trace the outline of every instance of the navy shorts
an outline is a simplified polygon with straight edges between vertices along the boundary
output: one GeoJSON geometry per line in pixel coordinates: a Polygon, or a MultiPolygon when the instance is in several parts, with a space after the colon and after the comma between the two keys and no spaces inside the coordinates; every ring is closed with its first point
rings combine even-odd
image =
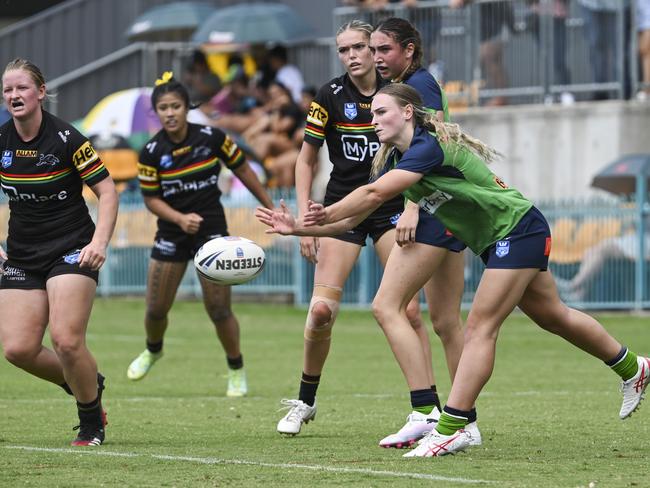
{"type": "Polygon", "coordinates": [[[159,261],[176,262],[185,262],[193,258],[198,249],[206,242],[212,239],[229,235],[226,228],[222,228],[222,232],[216,232],[209,234],[204,233],[191,235],[183,233],[170,234],[158,232],[156,235],[151,253],[151,258],[159,261]]]}
{"type": "Polygon", "coordinates": [[[551,246],[551,235],[549,225],[540,211],[533,206],[521,219],[517,225],[508,235],[496,242],[484,251],[480,256],[487,268],[498,269],[536,268],[543,271],[547,270],[551,246]]]}
{"type": "Polygon", "coordinates": [[[426,244],[431,246],[443,248],[455,252],[461,252],[467,247],[463,242],[454,237],[448,229],[447,230],[440,220],[422,209],[419,210],[419,221],[416,229],[415,242],[426,244]]]}
{"type": "Polygon", "coordinates": [[[53,264],[45,269],[39,270],[27,270],[19,266],[13,265],[10,257],[3,265],[4,270],[0,284],[0,289],[46,289],[46,283],[51,277],[67,274],[77,274],[91,277],[97,284],[98,280],[99,272],[86,267],[80,267],[77,261],[81,248],[71,250],[55,260],[53,264]]]}

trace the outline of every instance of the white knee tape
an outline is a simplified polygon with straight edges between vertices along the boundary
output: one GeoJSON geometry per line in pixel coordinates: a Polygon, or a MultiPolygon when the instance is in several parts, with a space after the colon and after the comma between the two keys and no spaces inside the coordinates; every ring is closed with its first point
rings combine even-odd
{"type": "Polygon", "coordinates": [[[331,330],[339,310],[341,295],[342,297],[342,289],[325,285],[315,285],[312,298],[310,304],[305,326],[304,335],[305,339],[312,342],[320,342],[329,340],[331,336],[331,330]],[[330,312],[329,319],[324,323],[316,323],[312,314],[313,306],[318,303],[322,303],[326,305],[330,312]]]}

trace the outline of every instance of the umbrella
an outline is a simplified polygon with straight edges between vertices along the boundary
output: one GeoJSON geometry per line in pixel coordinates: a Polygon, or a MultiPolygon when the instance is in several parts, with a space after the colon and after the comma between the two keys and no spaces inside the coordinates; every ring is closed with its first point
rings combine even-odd
{"type": "Polygon", "coordinates": [[[130,180],[136,177],[138,172],[137,168],[138,156],[125,137],[116,134],[104,133],[106,134],[93,135],[89,137],[91,143],[96,150],[114,180],[117,182],[130,180]]]}
{"type": "Polygon", "coordinates": [[[151,105],[150,97],[152,88],[133,88],[116,92],[104,98],[93,107],[80,124],[81,131],[86,134],[116,134],[133,141],[132,147],[139,149],[149,137],[161,129],[161,125],[151,105]],[[134,143],[137,138],[138,144],[134,143]]]}
{"type": "Polygon", "coordinates": [[[187,41],[198,26],[216,10],[212,5],[199,2],[176,2],[149,9],[137,18],[125,33],[126,37],[132,41],[187,41]]]}
{"type": "Polygon", "coordinates": [[[287,5],[275,3],[249,3],[223,8],[216,11],[204,22],[194,34],[192,38],[193,42],[208,43],[246,43],[285,42],[305,39],[313,36],[312,30],[305,21],[297,12],[287,5]]]}
{"type": "Polygon", "coordinates": [[[647,184],[649,184],[650,172],[650,154],[633,154],[621,157],[601,170],[593,179],[591,185],[615,194],[621,194],[630,195],[636,192],[636,179],[645,177],[647,184]]]}

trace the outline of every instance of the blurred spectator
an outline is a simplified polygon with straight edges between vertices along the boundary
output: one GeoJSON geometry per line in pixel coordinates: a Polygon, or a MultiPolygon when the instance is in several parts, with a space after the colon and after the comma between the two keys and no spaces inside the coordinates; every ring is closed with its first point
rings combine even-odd
{"type": "Polygon", "coordinates": [[[291,95],[295,103],[299,104],[304,83],[302,75],[299,69],[295,65],[288,64],[287,51],[285,47],[281,46],[276,46],[268,51],[268,60],[271,68],[275,74],[275,80],[284,86],[289,89],[291,95]]]}
{"type": "MultiPolygon", "coordinates": [[[[584,301],[595,276],[602,271],[608,259],[625,259],[634,262],[639,255],[638,248],[638,233],[632,232],[622,236],[605,239],[585,251],[578,271],[574,277],[569,280],[555,278],[558,288],[564,298],[571,301],[584,301]]],[[[645,237],[645,251],[644,255],[646,260],[650,260],[650,233],[646,232],[645,237]]]]}
{"type": "MultiPolygon", "coordinates": [[[[530,27],[534,34],[538,43],[540,42],[540,16],[552,16],[552,28],[550,38],[552,45],[552,58],[553,62],[554,76],[550,81],[552,84],[567,85],[570,83],[570,76],[566,61],[566,37],[567,33],[566,28],[566,21],[568,14],[568,0],[529,0],[531,11],[533,15],[530,19],[530,27]]],[[[560,102],[564,105],[572,105],[575,101],[574,96],[570,93],[565,91],[560,95],[560,102]]]]}
{"type": "MultiPolygon", "coordinates": [[[[288,171],[285,164],[278,166],[278,157],[284,164],[286,158],[281,157],[286,153],[297,149],[296,138],[296,132],[301,126],[305,115],[293,101],[289,89],[276,81],[269,86],[269,101],[266,114],[258,118],[242,135],[245,140],[251,147],[258,160],[263,162],[265,167],[275,179],[275,185],[280,186],[293,186],[292,168],[288,171]]],[[[294,156],[292,164],[296,163],[294,156]]]]}
{"type": "MultiPolygon", "coordinates": [[[[503,28],[505,27],[514,33],[514,16],[512,2],[508,0],[499,0],[491,3],[479,3],[480,41],[479,53],[481,64],[481,68],[487,79],[487,87],[494,89],[506,88],[508,83],[507,76],[503,62],[503,28]]],[[[472,3],[472,0],[450,0],[450,8],[462,8],[472,3]]],[[[485,105],[494,106],[507,104],[505,97],[499,96],[488,101],[485,105]]]]}
{"type": "Polygon", "coordinates": [[[636,0],[636,26],[638,33],[638,42],[641,65],[641,79],[642,85],[640,90],[637,94],[637,98],[641,100],[650,100],[650,0],[636,0]]]}
{"type": "MultiPolygon", "coordinates": [[[[583,33],[586,37],[589,49],[589,58],[592,64],[593,82],[598,83],[605,83],[617,80],[617,52],[618,44],[615,40],[619,37],[624,39],[624,78],[624,91],[629,91],[628,48],[628,40],[627,32],[629,28],[629,0],[577,0],[580,5],[584,23],[583,33]],[[617,14],[620,10],[624,6],[624,28],[622,33],[618,33],[617,14]]],[[[593,99],[600,100],[609,99],[609,94],[605,91],[597,91],[593,99]]]]}
{"type": "Polygon", "coordinates": [[[221,88],[221,81],[217,75],[211,70],[208,64],[207,59],[203,51],[196,49],[192,54],[189,62],[182,76],[182,82],[188,89],[190,99],[192,103],[201,103],[205,102],[221,88]]]}

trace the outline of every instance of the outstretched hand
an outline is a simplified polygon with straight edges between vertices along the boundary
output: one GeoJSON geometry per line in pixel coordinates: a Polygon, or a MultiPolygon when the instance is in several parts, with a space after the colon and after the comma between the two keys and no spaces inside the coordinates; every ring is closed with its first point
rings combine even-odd
{"type": "Polygon", "coordinates": [[[269,209],[262,207],[256,207],[255,215],[260,222],[270,227],[271,228],[266,230],[266,233],[271,234],[292,235],[296,228],[296,220],[283,200],[280,200],[280,207],[275,209],[269,209]]]}
{"type": "Polygon", "coordinates": [[[308,200],[308,210],[303,217],[303,222],[306,227],[311,226],[322,225],[326,223],[326,218],[327,216],[325,207],[321,204],[308,200]]]}

